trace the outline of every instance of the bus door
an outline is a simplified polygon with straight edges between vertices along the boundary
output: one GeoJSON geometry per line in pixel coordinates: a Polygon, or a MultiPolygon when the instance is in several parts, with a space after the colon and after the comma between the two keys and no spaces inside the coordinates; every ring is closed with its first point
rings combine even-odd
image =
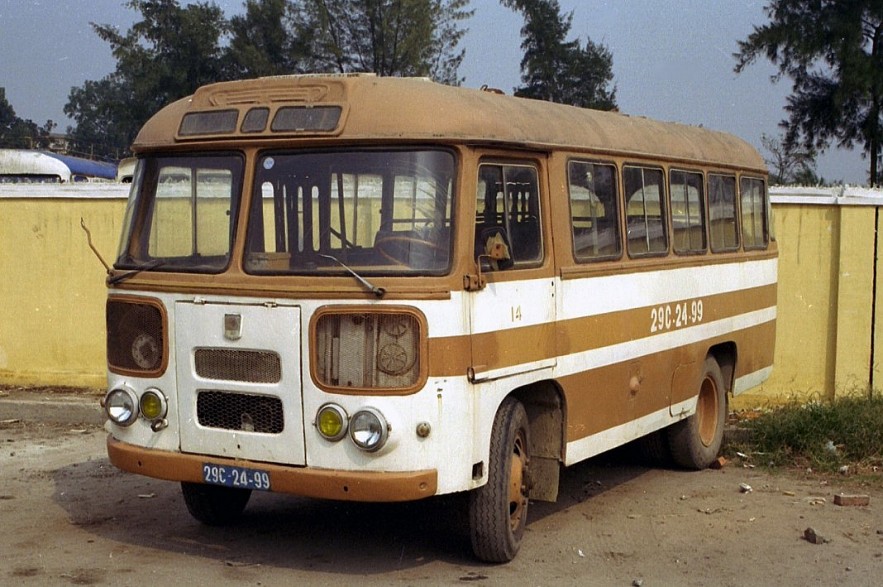
{"type": "Polygon", "coordinates": [[[305,465],[300,347],[301,312],[299,307],[272,303],[248,305],[244,304],[212,303],[196,300],[177,302],[175,316],[177,378],[181,443],[181,451],[294,465],[305,465]]]}
{"type": "Polygon", "coordinates": [[[471,308],[472,340],[472,361],[471,374],[474,381],[487,380],[555,366],[555,282],[550,271],[543,271],[543,261],[551,254],[543,248],[543,234],[541,186],[539,167],[534,163],[486,162],[480,165],[476,198],[475,254],[486,286],[473,290],[471,308]],[[493,255],[493,251],[504,251],[503,255],[493,255]]]}

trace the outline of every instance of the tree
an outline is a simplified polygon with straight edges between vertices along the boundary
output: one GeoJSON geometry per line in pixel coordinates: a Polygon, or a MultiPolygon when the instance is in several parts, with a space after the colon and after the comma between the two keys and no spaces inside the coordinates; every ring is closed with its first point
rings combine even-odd
{"type": "Polygon", "coordinates": [[[459,24],[473,13],[466,8],[470,0],[244,0],[244,13],[228,20],[213,1],[200,1],[181,6],[179,0],[127,0],[126,6],[141,13],[142,19],[124,33],[109,25],[91,24],[101,39],[109,43],[117,63],[115,71],[102,79],[72,89],[64,112],[76,121],[76,128],[68,130],[78,148],[118,157],[124,154],[147,119],[168,103],[190,94],[204,84],[233,78],[286,74],[329,68],[341,72],[367,71],[383,75],[427,76],[444,83],[458,84],[457,70],[465,53],[458,46],[465,32],[459,24]]]}
{"type": "Polygon", "coordinates": [[[503,5],[523,14],[525,22],[521,32],[524,55],[521,64],[523,86],[515,89],[515,95],[595,109],[612,110],[616,108],[615,87],[610,87],[613,79],[612,66],[612,55],[606,47],[587,39],[584,49],[578,40],[566,41],[571,28],[573,14],[561,15],[559,0],[501,0],[503,5]]]}
{"type": "Polygon", "coordinates": [[[314,30],[301,20],[302,13],[288,0],[245,0],[245,14],[231,17],[229,27],[231,38],[226,54],[228,65],[228,76],[232,78],[256,77],[307,72],[312,64],[310,53],[314,30]]]}
{"type": "Polygon", "coordinates": [[[73,147],[76,151],[107,159],[119,159],[126,153],[140,126],[146,118],[143,113],[129,106],[136,103],[131,84],[115,73],[97,81],[87,80],[81,88],[72,88],[64,111],[78,123],[75,129],[67,129],[73,147]]]}
{"type": "Polygon", "coordinates": [[[312,51],[318,67],[343,73],[352,72],[372,72],[384,76],[426,76],[442,83],[457,85],[463,81],[457,74],[465,52],[457,47],[466,31],[458,25],[474,13],[467,8],[470,0],[308,0],[303,3],[302,22],[312,22],[317,34],[312,51]]]}
{"type": "Polygon", "coordinates": [[[56,124],[49,120],[41,127],[31,120],[19,118],[11,104],[7,101],[4,90],[0,87],[0,148],[21,148],[34,149],[47,148],[49,143],[49,136],[56,124]]]}
{"type": "Polygon", "coordinates": [[[772,0],[764,9],[771,22],[755,28],[746,40],[739,42],[735,72],[740,72],[759,57],[765,57],[778,68],[774,82],[786,76],[792,80],[793,89],[785,108],[789,117],[780,124],[786,130],[785,143],[801,144],[804,148],[824,150],[833,142],[848,149],[860,143],[864,155],[870,159],[869,180],[872,185],[878,184],[881,149],[881,111],[883,107],[883,2],[875,0],[772,0]]]}
{"type": "Polygon", "coordinates": [[[761,137],[761,144],[771,157],[764,159],[770,168],[771,182],[779,184],[819,185],[822,181],[815,172],[816,152],[813,148],[807,148],[764,134],[761,137]]]}
{"type": "Polygon", "coordinates": [[[105,155],[118,157],[126,151],[143,123],[158,110],[170,102],[190,94],[201,85],[224,79],[222,36],[226,33],[227,23],[220,8],[212,3],[198,2],[182,8],[176,0],[128,0],[127,6],[141,13],[143,20],[136,22],[126,34],[121,34],[114,26],[91,24],[99,37],[110,44],[117,63],[115,72],[98,81],[88,81],[81,87],[72,89],[64,112],[78,123],[71,133],[77,148],[95,150],[105,155]]]}

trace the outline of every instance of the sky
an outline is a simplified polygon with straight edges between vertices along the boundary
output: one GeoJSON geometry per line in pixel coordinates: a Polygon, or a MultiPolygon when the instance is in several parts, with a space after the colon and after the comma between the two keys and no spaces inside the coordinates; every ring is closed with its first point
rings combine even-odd
{"type": "MultiPolygon", "coordinates": [[[[774,67],[762,59],[737,75],[733,70],[738,41],[746,38],[755,27],[767,23],[761,0],[559,0],[563,12],[574,13],[570,37],[604,44],[612,53],[617,102],[622,113],[701,126],[733,133],[757,147],[766,158],[760,140],[762,134],[778,138],[782,131],[777,124],[787,116],[783,108],[792,88],[788,79],[773,83],[774,67]]],[[[42,124],[51,118],[62,132],[71,123],[62,112],[71,88],[81,86],[85,81],[101,79],[116,67],[108,45],[98,38],[89,22],[114,25],[125,32],[139,15],[125,6],[125,0],[0,0],[0,84],[18,116],[42,124]]],[[[475,15],[463,25],[469,29],[462,43],[466,53],[460,72],[466,87],[478,88],[486,84],[509,93],[520,84],[521,36],[522,18],[495,0],[471,0],[475,15]]],[[[829,182],[866,183],[868,163],[858,151],[844,151],[831,147],[817,159],[817,173],[829,182]]],[[[243,0],[214,0],[228,16],[242,11],[243,0]]]]}

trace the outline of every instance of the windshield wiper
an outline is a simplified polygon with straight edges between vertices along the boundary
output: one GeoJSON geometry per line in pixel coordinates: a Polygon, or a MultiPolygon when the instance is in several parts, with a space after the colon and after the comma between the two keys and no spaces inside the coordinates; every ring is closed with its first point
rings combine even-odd
{"type": "Polygon", "coordinates": [[[331,255],[323,254],[318,254],[318,256],[334,261],[347,271],[361,284],[365,287],[378,298],[382,298],[386,292],[384,288],[375,286],[369,282],[364,278],[337,258],[331,255]]]}
{"type": "Polygon", "coordinates": [[[151,261],[126,272],[108,278],[107,283],[111,285],[118,283],[127,279],[144,271],[149,271],[157,268],[165,264],[165,261],[159,259],[155,259],[151,261]]]}

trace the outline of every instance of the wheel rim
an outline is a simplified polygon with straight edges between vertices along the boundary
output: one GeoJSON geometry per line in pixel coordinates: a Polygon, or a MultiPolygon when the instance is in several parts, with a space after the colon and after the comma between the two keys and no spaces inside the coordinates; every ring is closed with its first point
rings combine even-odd
{"type": "Polygon", "coordinates": [[[699,437],[704,446],[712,446],[717,434],[719,409],[717,387],[716,383],[712,377],[706,376],[702,383],[698,400],[697,410],[698,428],[699,437]]]}
{"type": "Polygon", "coordinates": [[[511,459],[509,486],[509,507],[510,525],[513,531],[520,526],[524,517],[527,505],[527,498],[525,488],[525,472],[528,465],[525,438],[520,430],[514,441],[511,459]]]}

